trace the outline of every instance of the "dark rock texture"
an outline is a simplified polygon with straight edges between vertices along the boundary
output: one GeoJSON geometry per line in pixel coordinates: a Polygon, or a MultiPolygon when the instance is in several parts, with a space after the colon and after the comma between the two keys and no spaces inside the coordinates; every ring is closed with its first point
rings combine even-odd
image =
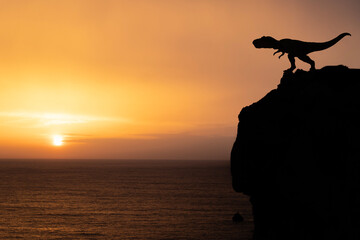
{"type": "Polygon", "coordinates": [[[249,195],[253,208],[256,240],[270,239],[360,239],[360,69],[349,69],[344,66],[329,66],[322,69],[309,72],[299,70],[295,73],[285,73],[277,89],[271,91],[259,101],[242,109],[239,117],[238,134],[231,153],[231,168],[234,190],[249,195]]]}

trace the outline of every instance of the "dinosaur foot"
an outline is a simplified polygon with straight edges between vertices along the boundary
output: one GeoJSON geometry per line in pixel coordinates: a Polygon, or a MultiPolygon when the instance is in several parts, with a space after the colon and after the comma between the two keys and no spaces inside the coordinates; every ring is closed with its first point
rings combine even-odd
{"type": "Polygon", "coordinates": [[[279,87],[282,86],[290,84],[292,81],[294,76],[294,72],[293,74],[292,70],[288,69],[289,70],[285,70],[282,77],[280,81],[280,84],[278,85],[279,87]]]}
{"type": "MultiPolygon", "coordinates": [[[[293,75],[294,75],[293,70],[289,69],[288,69],[284,71],[282,79],[283,80],[292,79],[293,75]]],[[[284,81],[280,81],[282,82],[284,81]]]]}
{"type": "Polygon", "coordinates": [[[291,69],[288,69],[284,70],[284,75],[294,74],[293,73],[293,69],[289,68],[291,69]]]}

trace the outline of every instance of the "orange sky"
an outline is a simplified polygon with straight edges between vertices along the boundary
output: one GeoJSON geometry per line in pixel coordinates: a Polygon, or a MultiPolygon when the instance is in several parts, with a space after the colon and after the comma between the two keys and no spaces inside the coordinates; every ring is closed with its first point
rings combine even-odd
{"type": "MultiPolygon", "coordinates": [[[[237,116],[241,108],[258,100],[277,85],[284,69],[288,68],[289,63],[285,56],[280,60],[272,56],[273,51],[255,49],[250,42],[263,35],[270,35],[278,39],[291,38],[309,41],[326,41],[343,32],[350,32],[353,37],[347,37],[329,50],[309,55],[316,61],[318,67],[343,64],[355,68],[360,68],[360,4],[358,0],[331,1],[289,0],[246,1],[180,0],[169,1],[161,0],[126,1],[86,0],[39,1],[34,0],[0,0],[0,158],[126,158],[199,159],[229,159],[230,150],[236,134],[237,116]],[[57,135],[63,138],[61,146],[54,146],[52,138],[57,135]]],[[[297,62],[299,68],[309,69],[308,65],[297,62]]]]}

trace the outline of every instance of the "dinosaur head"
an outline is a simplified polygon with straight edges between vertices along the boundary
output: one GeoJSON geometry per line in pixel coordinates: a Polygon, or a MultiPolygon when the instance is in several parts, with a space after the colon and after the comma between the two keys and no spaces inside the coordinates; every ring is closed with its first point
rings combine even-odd
{"type": "Polygon", "coordinates": [[[269,36],[264,36],[262,37],[253,41],[253,45],[257,48],[276,48],[278,44],[278,41],[275,39],[269,36]]]}

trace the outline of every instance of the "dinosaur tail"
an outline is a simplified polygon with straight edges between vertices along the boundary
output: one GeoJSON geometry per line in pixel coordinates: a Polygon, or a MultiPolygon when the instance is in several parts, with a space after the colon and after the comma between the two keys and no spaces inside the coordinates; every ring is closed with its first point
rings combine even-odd
{"type": "Polygon", "coordinates": [[[348,35],[351,36],[351,34],[349,33],[343,33],[341,34],[335,38],[329,41],[320,43],[312,43],[311,50],[311,52],[324,50],[325,49],[329,48],[334,45],[338,42],[344,37],[348,35]]]}

